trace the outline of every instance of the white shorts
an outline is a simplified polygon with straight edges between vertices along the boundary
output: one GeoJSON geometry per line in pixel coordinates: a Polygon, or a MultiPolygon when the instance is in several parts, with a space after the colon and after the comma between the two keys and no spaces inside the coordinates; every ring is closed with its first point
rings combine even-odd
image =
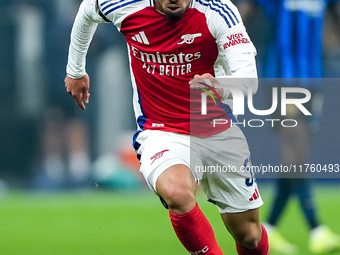
{"type": "Polygon", "coordinates": [[[141,155],[140,161],[141,165],[140,170],[150,188],[157,193],[156,188],[156,182],[161,173],[173,165],[182,164],[187,166],[191,171],[197,183],[201,182],[203,190],[207,196],[208,200],[216,205],[221,213],[233,213],[242,212],[260,207],[263,203],[253,173],[244,170],[251,164],[250,159],[250,154],[247,142],[241,130],[235,125],[221,133],[207,137],[196,137],[175,133],[152,130],[147,130],[140,133],[136,141],[140,146],[136,152],[141,155]]]}

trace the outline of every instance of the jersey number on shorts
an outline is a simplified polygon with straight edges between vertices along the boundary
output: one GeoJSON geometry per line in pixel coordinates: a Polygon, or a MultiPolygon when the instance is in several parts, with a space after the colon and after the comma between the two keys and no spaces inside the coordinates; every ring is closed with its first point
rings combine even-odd
{"type": "Polygon", "coordinates": [[[250,187],[251,186],[253,185],[256,180],[253,172],[250,167],[251,166],[251,162],[250,162],[249,158],[247,158],[244,163],[244,169],[245,169],[250,172],[251,177],[250,178],[246,178],[245,182],[246,186],[250,187]]]}

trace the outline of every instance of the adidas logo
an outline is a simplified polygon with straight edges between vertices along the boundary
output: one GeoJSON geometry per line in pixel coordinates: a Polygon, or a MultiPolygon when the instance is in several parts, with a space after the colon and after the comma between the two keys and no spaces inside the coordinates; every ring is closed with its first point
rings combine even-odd
{"type": "Polygon", "coordinates": [[[249,201],[257,200],[260,196],[258,191],[256,187],[255,189],[255,191],[252,196],[253,197],[250,197],[249,201]]]}
{"type": "Polygon", "coordinates": [[[149,45],[150,44],[144,32],[145,31],[142,31],[137,34],[133,36],[132,37],[133,40],[141,43],[149,45]]]}

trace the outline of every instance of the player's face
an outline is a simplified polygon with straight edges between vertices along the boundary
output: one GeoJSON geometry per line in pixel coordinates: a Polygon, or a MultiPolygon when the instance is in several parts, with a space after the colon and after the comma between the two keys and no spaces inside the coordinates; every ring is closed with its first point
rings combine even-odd
{"type": "Polygon", "coordinates": [[[189,6],[191,0],[154,0],[155,6],[156,9],[165,14],[166,18],[169,20],[174,21],[178,21],[182,19],[184,13],[189,6]]]}

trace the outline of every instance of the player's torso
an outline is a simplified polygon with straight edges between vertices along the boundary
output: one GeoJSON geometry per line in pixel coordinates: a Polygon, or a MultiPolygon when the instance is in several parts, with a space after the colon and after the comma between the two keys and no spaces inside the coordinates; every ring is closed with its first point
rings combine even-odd
{"type": "MultiPolygon", "coordinates": [[[[214,74],[213,66],[218,56],[218,51],[215,39],[209,30],[205,15],[194,8],[187,9],[181,21],[175,22],[168,21],[163,14],[159,12],[153,7],[146,7],[126,17],[122,23],[120,31],[126,38],[129,49],[131,68],[138,92],[138,100],[143,114],[146,118],[143,128],[150,129],[163,129],[167,131],[189,132],[192,111],[200,112],[201,102],[193,100],[192,93],[202,93],[198,91],[190,90],[188,81],[196,74],[210,73],[214,74]]],[[[222,111],[214,115],[221,117],[222,111]]]]}
{"type": "MultiPolygon", "coordinates": [[[[131,60],[133,64],[140,65],[146,72],[157,76],[161,79],[166,77],[185,78],[191,78],[193,73],[197,73],[203,71],[211,71],[218,54],[215,41],[208,28],[204,14],[195,9],[189,9],[185,12],[182,20],[177,22],[168,21],[163,14],[159,12],[153,7],[148,7],[129,16],[124,20],[120,31],[124,34],[129,45],[131,60]]],[[[132,66],[137,69],[136,65],[132,66]]]]}

